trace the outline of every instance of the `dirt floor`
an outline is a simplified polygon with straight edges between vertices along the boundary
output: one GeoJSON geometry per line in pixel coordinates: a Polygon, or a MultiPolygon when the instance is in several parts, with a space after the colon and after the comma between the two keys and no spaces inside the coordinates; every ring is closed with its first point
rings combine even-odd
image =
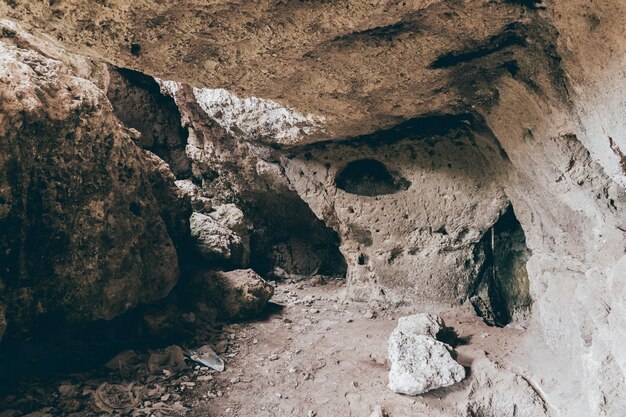
{"type": "Polygon", "coordinates": [[[407,308],[388,310],[370,304],[345,301],[345,284],[343,280],[318,281],[278,283],[269,314],[262,320],[225,326],[220,334],[214,337],[211,344],[226,362],[225,371],[218,372],[182,359],[182,349],[177,346],[142,354],[122,354],[110,368],[98,373],[66,375],[51,383],[32,383],[22,398],[14,395],[0,398],[0,417],[24,416],[24,401],[30,401],[31,417],[68,415],[74,417],[108,414],[102,410],[110,406],[109,414],[128,414],[138,416],[268,416],[369,416],[379,405],[390,417],[417,416],[461,416],[469,378],[454,386],[415,397],[399,395],[387,389],[387,341],[399,317],[419,312],[438,313],[458,335],[460,344],[456,347],[459,362],[467,368],[478,354],[485,350],[496,360],[510,354],[515,348],[523,329],[487,327],[468,305],[445,309],[407,308]]]}
{"type": "MultiPolygon", "coordinates": [[[[227,350],[236,354],[228,362],[225,372],[213,374],[214,381],[196,386],[190,398],[191,416],[368,416],[379,405],[392,417],[414,416],[454,416],[462,412],[457,407],[465,401],[468,379],[457,385],[417,397],[398,395],[386,388],[388,371],[387,342],[400,316],[418,312],[414,309],[387,311],[364,303],[345,302],[343,281],[331,281],[325,285],[311,286],[307,284],[280,284],[272,301],[282,306],[282,310],[264,321],[241,324],[233,327],[234,337],[227,350]]],[[[486,326],[468,305],[439,311],[448,326],[453,327],[463,344],[457,346],[458,359],[466,368],[481,351],[486,351],[495,359],[504,356],[516,345],[515,340],[523,331],[509,328],[501,329],[486,326]]]]}

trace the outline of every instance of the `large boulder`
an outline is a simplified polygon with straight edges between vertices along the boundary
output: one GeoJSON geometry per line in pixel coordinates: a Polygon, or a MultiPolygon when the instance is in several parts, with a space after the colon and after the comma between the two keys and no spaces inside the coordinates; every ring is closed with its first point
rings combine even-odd
{"type": "Polygon", "coordinates": [[[442,320],[434,316],[422,314],[401,318],[397,327],[390,337],[388,350],[391,367],[389,374],[389,388],[395,392],[408,395],[418,395],[436,389],[449,386],[461,381],[465,376],[465,369],[454,360],[451,354],[453,350],[450,346],[435,339],[437,333],[445,327],[442,320]]]}
{"type": "Polygon", "coordinates": [[[176,246],[188,231],[187,221],[178,219],[177,209],[188,206],[174,190],[172,178],[165,174],[160,162],[137,147],[132,140],[136,133],[125,129],[114,115],[103,91],[90,81],[76,76],[65,64],[32,50],[25,50],[16,45],[19,37],[14,34],[0,42],[0,254],[0,310],[8,323],[6,335],[21,335],[45,318],[56,323],[81,323],[101,319],[110,319],[142,303],[148,303],[166,296],[177,282],[179,271],[176,246]]]}
{"type": "Polygon", "coordinates": [[[244,266],[248,264],[250,257],[250,238],[249,234],[252,226],[241,210],[234,204],[230,203],[217,206],[212,212],[207,215],[212,218],[225,227],[231,230],[237,234],[241,240],[243,248],[242,262],[244,266]]]}

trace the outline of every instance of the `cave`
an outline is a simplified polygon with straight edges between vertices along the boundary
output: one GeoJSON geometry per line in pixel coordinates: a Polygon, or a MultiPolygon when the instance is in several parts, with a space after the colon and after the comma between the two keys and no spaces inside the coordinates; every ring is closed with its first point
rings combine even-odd
{"type": "Polygon", "coordinates": [[[382,162],[372,159],[363,159],[349,162],[338,174],[335,181],[338,188],[352,194],[367,196],[373,196],[391,194],[410,188],[410,184],[407,180],[400,177],[396,178],[391,174],[387,168],[382,162]]]}
{"type": "Polygon", "coordinates": [[[10,0],[0,4],[0,417],[87,417],[95,415],[170,417],[324,416],[622,417],[626,408],[626,313],[626,139],[624,132],[626,85],[623,1],[535,0],[384,2],[330,1],[209,2],[145,0],[138,9],[122,2],[75,0],[41,2],[10,0]]]}

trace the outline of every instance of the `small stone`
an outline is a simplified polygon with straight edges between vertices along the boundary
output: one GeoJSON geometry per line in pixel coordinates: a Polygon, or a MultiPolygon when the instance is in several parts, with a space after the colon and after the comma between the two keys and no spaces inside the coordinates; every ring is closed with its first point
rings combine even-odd
{"type": "Polygon", "coordinates": [[[273,354],[268,357],[268,360],[273,361],[275,361],[279,359],[279,356],[277,354],[273,354]]]}

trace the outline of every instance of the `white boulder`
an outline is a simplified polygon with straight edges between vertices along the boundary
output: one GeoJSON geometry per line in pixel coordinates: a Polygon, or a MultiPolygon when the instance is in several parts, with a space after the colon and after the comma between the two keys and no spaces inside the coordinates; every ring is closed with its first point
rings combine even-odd
{"type": "Polygon", "coordinates": [[[443,321],[435,316],[422,314],[401,318],[397,327],[390,337],[388,351],[391,365],[388,387],[395,392],[408,395],[418,395],[436,389],[449,386],[461,381],[465,376],[465,370],[452,356],[453,349],[448,345],[435,339],[436,334],[445,327],[443,321]]]}

